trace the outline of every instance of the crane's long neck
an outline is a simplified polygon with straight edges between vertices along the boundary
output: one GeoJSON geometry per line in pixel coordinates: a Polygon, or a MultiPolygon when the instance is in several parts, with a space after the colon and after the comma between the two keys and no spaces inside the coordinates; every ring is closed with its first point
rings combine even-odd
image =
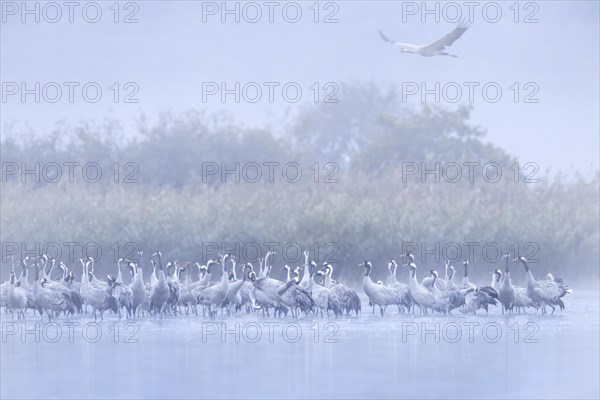
{"type": "Polygon", "coordinates": [[[300,283],[307,284],[309,283],[310,271],[310,264],[306,265],[305,266],[302,279],[300,283]]]}
{"type": "MultiPolygon", "coordinates": [[[[191,276],[191,268],[192,268],[190,264],[188,262],[188,265],[186,265],[186,271],[185,280],[185,284],[188,285],[190,284],[192,279],[191,276]]],[[[235,271],[234,272],[235,274],[235,271]]]]}
{"type": "Polygon", "coordinates": [[[314,275],[311,273],[309,276],[308,284],[307,287],[309,291],[313,290],[313,289],[316,285],[315,281],[314,280],[314,275]]]}
{"type": "Polygon", "coordinates": [[[393,284],[397,282],[396,272],[397,270],[397,266],[392,263],[389,267],[389,273],[388,284],[393,284]]]}
{"type": "Polygon", "coordinates": [[[81,284],[84,286],[88,278],[87,270],[85,262],[82,259],[81,261],[82,267],[82,271],[81,284]]]}
{"type": "Polygon", "coordinates": [[[143,277],[142,258],[142,252],[138,252],[138,260],[137,264],[134,264],[135,268],[135,278],[136,280],[139,274],[141,279],[143,284],[143,277]]]}
{"type": "Polygon", "coordinates": [[[468,265],[466,262],[464,265],[464,278],[468,278],[468,265]]]}
{"type": "Polygon", "coordinates": [[[198,280],[203,283],[201,284],[203,285],[209,282],[211,277],[211,267],[213,263],[212,259],[207,262],[205,274],[198,280]]]}
{"type": "Polygon", "coordinates": [[[418,289],[420,285],[416,277],[416,268],[410,267],[410,271],[409,280],[408,285],[409,283],[409,288],[412,290],[416,290],[418,289]]]}
{"type": "Polygon", "coordinates": [[[507,260],[505,268],[504,279],[502,283],[509,284],[510,282],[510,277],[509,264],[507,260]]]}
{"type": "Polygon", "coordinates": [[[324,278],[323,285],[328,288],[330,287],[332,283],[332,279],[331,277],[333,270],[329,265],[324,276],[324,278]]]}
{"type": "Polygon", "coordinates": [[[159,270],[158,277],[159,281],[164,282],[166,281],[164,270],[162,263],[162,258],[160,253],[158,253],[157,256],[158,260],[159,270]]]}
{"type": "Polygon", "coordinates": [[[223,260],[222,267],[222,272],[221,283],[226,284],[228,283],[228,277],[226,265],[226,260],[223,260]]]}
{"type": "Polygon", "coordinates": [[[60,265],[61,272],[61,276],[60,280],[62,281],[66,278],[68,274],[68,270],[66,266],[63,264],[60,265]]]}
{"type": "Polygon", "coordinates": [[[232,261],[232,269],[233,279],[234,281],[237,280],[236,267],[236,262],[234,261],[232,261]]]}
{"type": "Polygon", "coordinates": [[[116,282],[120,284],[122,283],[122,275],[120,263],[121,262],[117,263],[117,268],[118,270],[117,275],[116,282]]]}
{"type": "Polygon", "coordinates": [[[143,285],[143,269],[142,269],[140,264],[139,263],[137,267],[135,270],[135,275],[134,280],[137,281],[141,282],[143,285]]]}
{"type": "Polygon", "coordinates": [[[54,262],[52,262],[50,267],[49,272],[46,277],[49,281],[51,279],[53,270],[54,270],[56,266],[54,262]]]}
{"type": "Polygon", "coordinates": [[[40,274],[40,270],[38,265],[35,265],[34,285],[35,287],[39,287],[40,274]]]}
{"type": "Polygon", "coordinates": [[[363,286],[365,289],[366,291],[366,288],[371,287],[374,285],[376,285],[377,284],[373,282],[370,276],[370,268],[367,268],[366,272],[363,279],[363,286]]]}
{"type": "Polygon", "coordinates": [[[26,284],[27,286],[28,282],[28,271],[27,267],[25,263],[22,263],[22,271],[21,276],[19,280],[23,286],[23,284],[26,284]]]}
{"type": "Polygon", "coordinates": [[[411,268],[410,275],[413,281],[417,282],[416,273],[417,272],[416,268],[411,268]]]}
{"type": "Polygon", "coordinates": [[[434,273],[432,284],[431,291],[437,293],[435,294],[439,294],[440,292],[436,285],[436,281],[438,278],[434,273]]]}
{"type": "Polygon", "coordinates": [[[47,265],[47,261],[44,260],[41,270],[41,274],[43,278],[47,278],[48,274],[47,276],[46,269],[47,265]]]}
{"type": "Polygon", "coordinates": [[[521,260],[521,261],[523,264],[527,273],[527,281],[528,285],[532,285],[535,284],[536,281],[531,272],[526,261],[521,260]]]}

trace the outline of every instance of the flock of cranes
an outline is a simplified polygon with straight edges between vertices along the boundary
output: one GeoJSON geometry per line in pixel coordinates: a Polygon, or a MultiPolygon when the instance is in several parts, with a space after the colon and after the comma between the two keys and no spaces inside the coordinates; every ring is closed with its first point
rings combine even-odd
{"type": "MultiPolygon", "coordinates": [[[[286,272],[283,280],[271,278],[270,252],[262,259],[256,271],[251,263],[240,264],[242,279],[237,276],[236,257],[226,254],[203,265],[170,261],[164,267],[161,252],[154,253],[150,260],[153,268],[149,281],[144,280],[143,254],[140,250],[137,262],[121,259],[116,264],[116,275],[108,275],[106,281],[99,280],[94,273],[94,259],[80,260],[82,274],[80,282],[76,280],[74,271],[70,271],[64,263],[43,256],[20,261],[21,273],[17,280],[14,261],[9,280],[0,286],[0,304],[12,317],[25,318],[27,309],[49,320],[63,314],[69,316],[91,312],[95,321],[108,311],[120,317],[135,318],[146,315],[161,317],[165,315],[198,315],[201,308],[204,317],[215,318],[220,313],[232,314],[258,312],[264,315],[281,317],[290,314],[292,318],[312,314],[320,316],[360,315],[362,306],[360,296],[355,290],[333,279],[334,267],[325,261],[320,268],[315,261],[310,261],[308,252],[304,253],[304,264],[295,268],[285,265],[281,270],[286,272]],[[197,281],[191,278],[193,267],[199,270],[197,281]],[[129,271],[128,282],[124,282],[122,268],[129,271]],[[29,281],[29,269],[34,269],[33,285],[29,281]],[[213,282],[215,274],[219,279],[213,282]]],[[[477,286],[468,279],[469,261],[463,263],[464,273],[461,282],[455,282],[455,269],[447,260],[443,279],[434,269],[419,282],[414,256],[408,253],[403,256],[407,263],[400,265],[393,259],[388,265],[388,275],[385,283],[371,280],[372,262],[366,261],[358,266],[366,268],[362,287],[374,314],[377,306],[382,317],[388,306],[396,306],[399,313],[452,315],[452,311],[457,310],[464,314],[475,313],[482,308],[487,313],[490,306],[500,305],[502,313],[524,312],[526,308],[540,309],[543,315],[550,306],[553,315],[557,306],[563,311],[565,307],[562,297],[571,292],[562,279],[549,275],[543,280],[535,280],[525,257],[518,257],[512,261],[523,264],[527,274],[526,287],[517,287],[512,283],[509,266],[509,254],[505,255],[504,273],[499,268],[492,272],[491,286],[477,286]],[[406,284],[397,279],[399,266],[408,268],[409,276],[406,284]]]]}

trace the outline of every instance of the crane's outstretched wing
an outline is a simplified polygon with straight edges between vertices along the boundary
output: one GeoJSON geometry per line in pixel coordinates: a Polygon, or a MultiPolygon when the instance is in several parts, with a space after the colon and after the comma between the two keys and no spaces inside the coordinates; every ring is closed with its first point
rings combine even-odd
{"type": "Polygon", "coordinates": [[[464,34],[464,33],[470,26],[461,21],[457,27],[451,32],[446,35],[440,39],[426,46],[429,49],[436,51],[442,51],[445,47],[450,46],[464,34]]]}
{"type": "Polygon", "coordinates": [[[382,39],[387,43],[395,45],[407,50],[415,50],[418,46],[410,44],[402,43],[392,40],[383,34],[381,30],[379,30],[379,34],[382,39]]]}

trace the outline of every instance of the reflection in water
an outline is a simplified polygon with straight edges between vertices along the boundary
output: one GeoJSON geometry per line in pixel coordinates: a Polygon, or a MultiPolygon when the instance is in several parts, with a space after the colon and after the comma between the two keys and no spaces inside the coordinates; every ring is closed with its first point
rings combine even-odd
{"type": "Polygon", "coordinates": [[[97,325],[83,318],[70,325],[59,319],[57,324],[35,324],[39,319],[29,319],[26,326],[2,316],[1,398],[199,398],[285,397],[302,398],[415,398],[478,398],[482,397],[519,398],[569,397],[580,398],[599,398],[599,312],[597,295],[577,293],[567,299],[567,311],[551,316],[532,314],[504,317],[497,308],[488,315],[441,317],[415,317],[392,314],[382,318],[367,311],[358,318],[281,320],[256,316],[225,317],[212,321],[197,317],[157,320],[144,319],[133,322],[110,320],[97,325]]]}

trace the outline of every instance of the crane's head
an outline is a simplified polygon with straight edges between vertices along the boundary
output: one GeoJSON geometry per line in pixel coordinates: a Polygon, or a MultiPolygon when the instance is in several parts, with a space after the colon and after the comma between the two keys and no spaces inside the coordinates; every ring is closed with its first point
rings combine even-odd
{"type": "Polygon", "coordinates": [[[371,272],[372,268],[372,266],[371,262],[367,261],[366,260],[363,264],[359,264],[359,266],[364,266],[366,270],[365,276],[369,276],[371,272]]]}
{"type": "Polygon", "coordinates": [[[430,271],[431,276],[435,278],[436,279],[437,279],[439,275],[437,271],[433,270],[430,271]]]}
{"type": "Polygon", "coordinates": [[[415,259],[413,255],[409,252],[407,252],[407,253],[401,256],[401,257],[405,258],[403,257],[407,258],[407,263],[415,262],[414,261],[415,259]]]}

